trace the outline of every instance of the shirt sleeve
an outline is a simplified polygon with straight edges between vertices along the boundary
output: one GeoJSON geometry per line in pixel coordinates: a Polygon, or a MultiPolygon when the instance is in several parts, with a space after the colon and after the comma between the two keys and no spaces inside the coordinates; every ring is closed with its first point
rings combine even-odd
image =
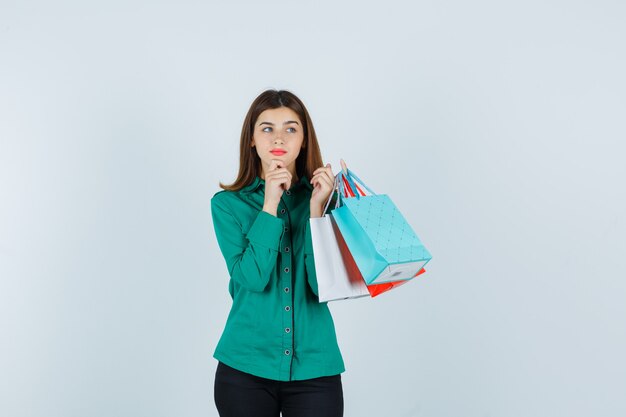
{"type": "Polygon", "coordinates": [[[305,227],[304,248],[304,259],[307,278],[308,283],[313,293],[317,296],[319,296],[318,291],[318,286],[315,267],[312,240],[309,220],[307,219],[305,227]]]}
{"type": "Polygon", "coordinates": [[[217,241],[226,262],[231,279],[250,291],[262,292],[266,288],[276,264],[283,230],[283,220],[264,211],[259,212],[248,232],[244,234],[240,224],[234,216],[231,209],[220,199],[213,197],[211,201],[211,212],[217,241]]]}

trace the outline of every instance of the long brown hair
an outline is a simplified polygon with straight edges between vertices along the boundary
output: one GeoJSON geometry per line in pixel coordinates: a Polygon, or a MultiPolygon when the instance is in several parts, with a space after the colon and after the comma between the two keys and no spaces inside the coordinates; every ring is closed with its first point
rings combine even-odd
{"type": "Polygon", "coordinates": [[[252,182],[256,176],[260,177],[262,173],[261,162],[255,147],[251,147],[254,130],[254,126],[260,114],[265,110],[286,107],[294,111],[298,116],[303,125],[304,135],[302,147],[296,161],[296,172],[299,179],[305,174],[310,180],[316,168],[323,166],[323,162],[314,127],[308,112],[302,101],[289,90],[271,90],[263,91],[252,103],[243,123],[240,141],[240,163],[237,178],[231,185],[224,185],[220,181],[219,185],[223,190],[238,191],[252,182]]]}

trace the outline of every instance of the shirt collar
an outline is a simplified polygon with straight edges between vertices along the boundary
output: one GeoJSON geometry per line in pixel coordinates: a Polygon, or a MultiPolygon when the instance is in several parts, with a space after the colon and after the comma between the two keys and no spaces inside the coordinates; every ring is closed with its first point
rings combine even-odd
{"type": "MultiPolygon", "coordinates": [[[[260,178],[259,176],[256,176],[252,183],[243,188],[242,188],[240,192],[246,194],[250,193],[254,193],[257,189],[265,184],[265,180],[260,178]]],[[[311,191],[313,188],[308,179],[306,175],[302,175],[298,183],[296,183],[292,188],[296,189],[303,186],[311,191]]]]}

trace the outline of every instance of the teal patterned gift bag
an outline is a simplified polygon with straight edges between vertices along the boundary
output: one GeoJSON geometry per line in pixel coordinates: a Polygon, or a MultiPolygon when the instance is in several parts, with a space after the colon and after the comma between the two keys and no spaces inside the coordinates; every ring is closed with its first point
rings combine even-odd
{"type": "Polygon", "coordinates": [[[366,283],[374,284],[411,279],[433,258],[388,195],[375,193],[349,170],[339,172],[339,195],[342,200],[341,206],[332,211],[331,215],[346,243],[366,283]],[[344,186],[343,177],[352,190],[356,190],[355,181],[364,186],[371,195],[360,196],[357,192],[352,198],[343,198],[344,186]]]}

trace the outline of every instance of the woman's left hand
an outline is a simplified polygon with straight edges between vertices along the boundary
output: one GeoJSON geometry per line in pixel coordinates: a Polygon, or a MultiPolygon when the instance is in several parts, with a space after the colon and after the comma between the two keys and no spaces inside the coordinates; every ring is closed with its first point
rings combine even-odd
{"type": "Polygon", "coordinates": [[[322,210],[333,190],[335,177],[332,171],[331,164],[329,163],[324,167],[320,167],[313,172],[313,176],[310,181],[314,188],[312,193],[310,202],[311,208],[319,209],[322,210]]]}

